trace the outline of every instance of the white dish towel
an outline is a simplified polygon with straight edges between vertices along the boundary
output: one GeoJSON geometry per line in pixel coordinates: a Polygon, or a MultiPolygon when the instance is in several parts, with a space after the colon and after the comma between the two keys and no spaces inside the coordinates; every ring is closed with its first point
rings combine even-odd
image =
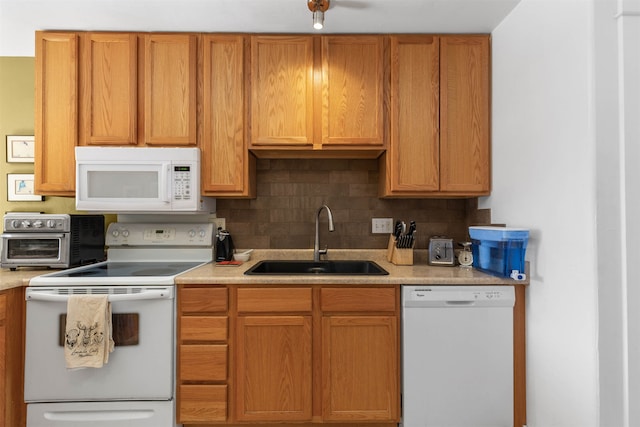
{"type": "Polygon", "coordinates": [[[70,369],[89,368],[101,368],[104,364],[108,363],[109,353],[113,351],[114,343],[112,336],[112,321],[111,306],[107,295],[73,295],[68,298],[67,309],[67,315],[65,331],[65,347],[64,345],[66,367],[70,369]]]}

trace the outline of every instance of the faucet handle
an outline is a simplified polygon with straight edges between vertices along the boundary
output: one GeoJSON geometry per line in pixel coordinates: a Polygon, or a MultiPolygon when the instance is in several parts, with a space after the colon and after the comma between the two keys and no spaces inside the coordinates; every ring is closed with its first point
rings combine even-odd
{"type": "Polygon", "coordinates": [[[324,246],[326,247],[324,249],[320,249],[318,252],[319,255],[326,255],[328,252],[328,246],[324,246]]]}

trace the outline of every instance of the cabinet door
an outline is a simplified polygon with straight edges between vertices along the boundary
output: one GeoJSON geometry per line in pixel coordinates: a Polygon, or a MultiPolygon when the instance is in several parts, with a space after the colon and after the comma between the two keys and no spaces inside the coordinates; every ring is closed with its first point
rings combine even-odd
{"type": "Polygon", "coordinates": [[[384,131],[385,63],[384,36],[324,36],[322,40],[322,145],[333,145],[385,146],[384,131]]]}
{"type": "Polygon", "coordinates": [[[202,136],[200,140],[200,146],[202,150],[202,181],[203,193],[212,196],[255,196],[255,162],[249,153],[245,141],[245,127],[244,62],[245,40],[243,36],[229,35],[209,35],[203,37],[202,63],[203,73],[202,83],[203,89],[202,104],[202,136]]]}
{"type": "Polygon", "coordinates": [[[383,185],[383,195],[409,194],[439,191],[439,173],[440,169],[439,144],[439,38],[432,36],[391,36],[391,141],[383,161],[381,176],[385,178],[383,185]]]}
{"type": "Polygon", "coordinates": [[[26,426],[26,405],[24,401],[24,323],[24,288],[19,287],[0,292],[0,427],[26,426]]]}
{"type": "Polygon", "coordinates": [[[313,68],[314,64],[313,41],[312,36],[253,36],[251,40],[251,118],[250,142],[254,146],[274,145],[295,146],[313,145],[313,68]]]}
{"type": "Polygon", "coordinates": [[[441,179],[440,188],[443,192],[471,194],[488,194],[490,187],[489,100],[489,36],[442,36],[441,41],[441,61],[440,65],[441,83],[441,98],[440,115],[441,125],[440,148],[441,179]]]}
{"type": "Polygon", "coordinates": [[[6,392],[6,348],[7,343],[6,340],[6,326],[5,322],[6,316],[6,296],[3,292],[0,296],[0,381],[0,425],[2,426],[6,425],[7,420],[5,419],[7,395],[6,392]]]}
{"type": "Polygon", "coordinates": [[[144,134],[143,143],[150,145],[170,145],[174,146],[189,145],[197,145],[196,127],[197,36],[192,34],[146,34],[144,38],[144,134]]]}
{"type": "Polygon", "coordinates": [[[295,421],[310,420],[312,413],[312,393],[311,316],[241,316],[237,319],[236,388],[236,420],[241,421],[295,421]]]}
{"type": "Polygon", "coordinates": [[[399,417],[399,375],[397,318],[393,316],[325,316],[322,320],[322,413],[324,421],[397,421],[399,417]]]}
{"type": "Polygon", "coordinates": [[[35,85],[35,163],[34,168],[35,190],[36,194],[69,196],[75,194],[75,167],[67,167],[74,162],[74,149],[77,144],[78,102],[78,36],[72,33],[36,32],[35,85]]]}
{"type": "Polygon", "coordinates": [[[81,61],[82,65],[80,77],[81,84],[80,135],[80,145],[137,145],[137,35],[129,33],[84,33],[81,37],[81,61]]]}

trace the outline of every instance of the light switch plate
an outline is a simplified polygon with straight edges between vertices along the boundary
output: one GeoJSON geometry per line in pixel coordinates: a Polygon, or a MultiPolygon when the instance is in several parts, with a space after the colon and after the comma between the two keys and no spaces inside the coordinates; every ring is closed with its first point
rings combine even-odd
{"type": "Polygon", "coordinates": [[[388,234],[392,233],[393,225],[393,218],[372,218],[372,233],[377,234],[388,234]]]}

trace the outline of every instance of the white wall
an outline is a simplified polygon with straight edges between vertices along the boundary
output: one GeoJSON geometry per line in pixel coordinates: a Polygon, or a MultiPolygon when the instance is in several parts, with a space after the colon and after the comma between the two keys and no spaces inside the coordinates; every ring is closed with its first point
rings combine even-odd
{"type": "Polygon", "coordinates": [[[593,121],[593,47],[592,2],[588,0],[523,0],[492,34],[493,70],[492,128],[493,136],[493,192],[482,204],[491,208],[494,222],[530,228],[531,232],[527,258],[531,261],[531,284],[527,292],[527,390],[529,427],[550,427],[599,426],[598,422],[597,295],[598,287],[596,261],[596,149],[593,121]]]}

